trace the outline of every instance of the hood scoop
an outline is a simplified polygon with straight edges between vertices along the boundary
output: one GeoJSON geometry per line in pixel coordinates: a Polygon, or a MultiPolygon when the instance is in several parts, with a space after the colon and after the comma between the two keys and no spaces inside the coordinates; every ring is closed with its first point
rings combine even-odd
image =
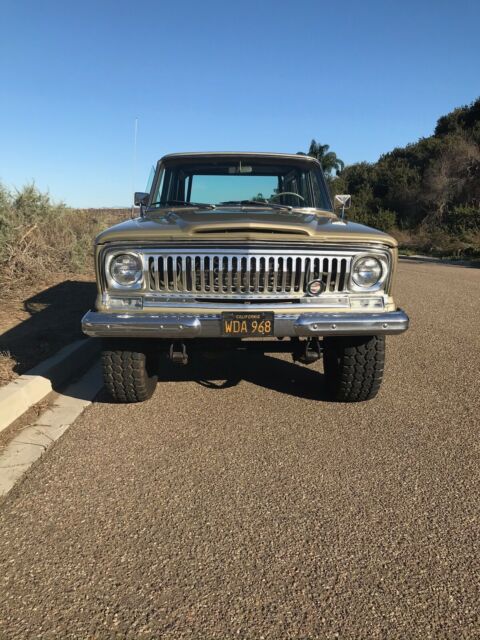
{"type": "Polygon", "coordinates": [[[294,229],[282,228],[284,229],[252,226],[235,226],[220,228],[214,228],[212,225],[207,227],[194,229],[194,234],[233,234],[249,232],[249,233],[264,234],[269,234],[267,235],[276,234],[297,235],[306,236],[310,235],[307,230],[295,228],[294,229]]]}
{"type": "Polygon", "coordinates": [[[311,235],[312,228],[302,220],[301,222],[297,220],[286,220],[284,216],[275,216],[275,218],[270,220],[258,220],[260,219],[248,220],[236,218],[229,220],[216,220],[211,218],[208,220],[196,221],[190,224],[190,231],[195,234],[237,234],[241,233],[270,234],[282,234],[308,236],[311,235]]]}

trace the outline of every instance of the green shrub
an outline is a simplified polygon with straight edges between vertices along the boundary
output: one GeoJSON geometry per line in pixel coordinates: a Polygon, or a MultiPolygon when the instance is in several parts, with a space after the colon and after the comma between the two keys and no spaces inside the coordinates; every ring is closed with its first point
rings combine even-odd
{"type": "Polygon", "coordinates": [[[480,231],[480,207],[465,205],[461,205],[455,207],[447,213],[446,220],[446,225],[451,232],[459,234],[470,232],[480,231]]]}
{"type": "Polygon", "coordinates": [[[380,209],[375,214],[355,207],[351,211],[348,217],[352,220],[383,231],[389,231],[395,228],[396,216],[395,212],[385,209],[380,209]]]}

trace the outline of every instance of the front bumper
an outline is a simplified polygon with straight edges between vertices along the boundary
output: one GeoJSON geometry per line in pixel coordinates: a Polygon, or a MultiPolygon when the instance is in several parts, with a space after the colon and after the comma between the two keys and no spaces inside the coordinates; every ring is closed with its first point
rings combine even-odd
{"type": "MultiPolygon", "coordinates": [[[[92,337],[157,338],[175,339],[190,338],[223,338],[221,315],[165,313],[149,314],[108,313],[89,311],[82,320],[82,329],[85,334],[92,337]]],[[[395,311],[375,313],[356,312],[352,313],[317,313],[275,314],[274,335],[278,337],[317,337],[338,335],[343,336],[363,335],[396,334],[404,332],[409,327],[409,319],[403,310],[399,309],[395,311]]]]}

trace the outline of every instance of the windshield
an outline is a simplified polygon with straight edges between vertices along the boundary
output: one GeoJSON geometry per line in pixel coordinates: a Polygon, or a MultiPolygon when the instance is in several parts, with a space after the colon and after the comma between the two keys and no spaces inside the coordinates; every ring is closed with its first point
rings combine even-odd
{"type": "Polygon", "coordinates": [[[331,210],[331,204],[323,177],[319,168],[313,165],[293,161],[290,163],[283,161],[277,164],[270,160],[251,158],[240,160],[207,160],[185,163],[177,163],[162,168],[155,185],[151,201],[151,208],[159,208],[172,205],[187,206],[225,205],[232,206],[267,206],[271,205],[298,208],[314,208],[331,210]]]}

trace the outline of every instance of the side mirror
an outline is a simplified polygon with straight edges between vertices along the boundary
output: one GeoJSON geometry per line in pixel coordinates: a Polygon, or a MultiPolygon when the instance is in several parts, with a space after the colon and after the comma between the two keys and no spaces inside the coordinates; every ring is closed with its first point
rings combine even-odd
{"type": "Polygon", "coordinates": [[[137,206],[147,206],[149,197],[150,193],[140,192],[135,192],[134,197],[134,205],[137,206]]]}
{"type": "Polygon", "coordinates": [[[345,213],[345,209],[350,208],[351,204],[351,195],[347,194],[337,194],[334,198],[334,209],[341,209],[341,217],[343,220],[345,213]]]}

